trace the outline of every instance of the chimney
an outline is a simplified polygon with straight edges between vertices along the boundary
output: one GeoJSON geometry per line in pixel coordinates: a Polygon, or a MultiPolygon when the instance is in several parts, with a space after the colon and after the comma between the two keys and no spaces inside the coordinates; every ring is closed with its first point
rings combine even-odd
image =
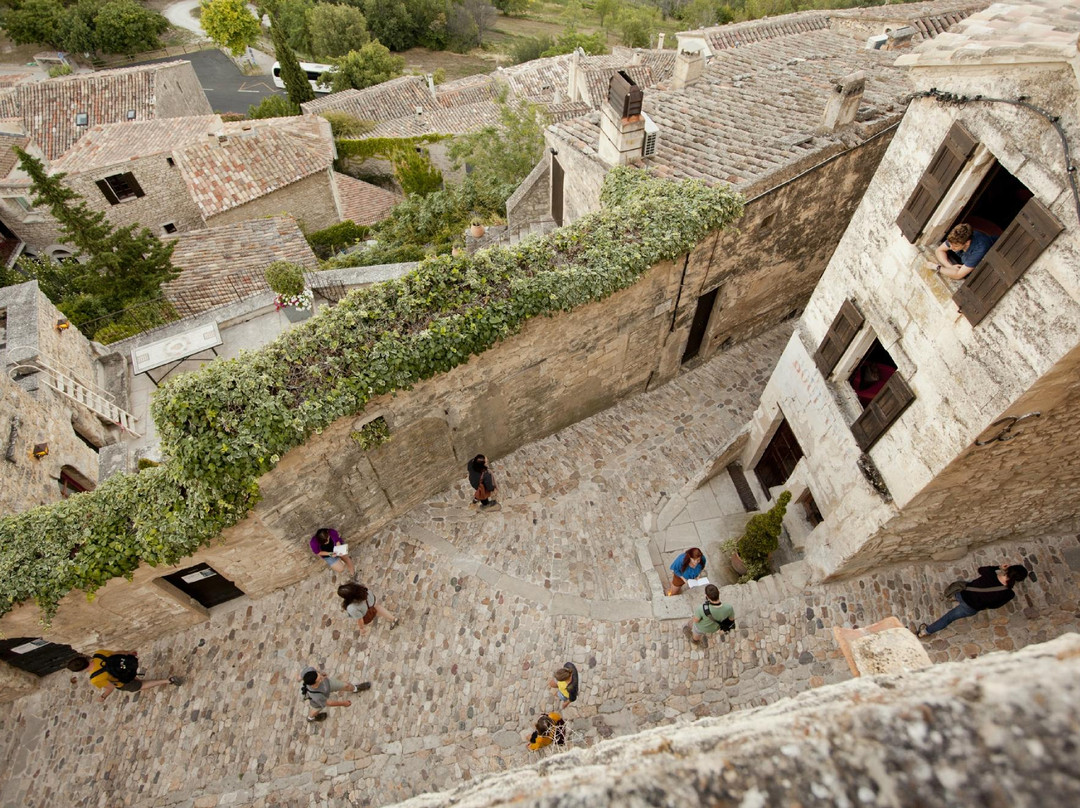
{"type": "Polygon", "coordinates": [[[883,50],[898,50],[907,49],[911,47],[913,43],[913,39],[917,32],[915,28],[911,26],[906,26],[893,30],[886,30],[887,40],[882,47],[883,50]]]}
{"type": "Polygon", "coordinates": [[[645,118],[642,113],[643,92],[627,73],[621,70],[613,74],[609,82],[609,94],[601,112],[601,134],[599,146],[599,157],[610,166],[640,161],[645,138],[645,118]]]}
{"type": "Polygon", "coordinates": [[[660,32],[658,35],[657,45],[656,50],[663,50],[665,41],[666,34],[664,32],[660,32]]]}
{"type": "Polygon", "coordinates": [[[433,78],[433,74],[427,73],[425,77],[427,81],[428,89],[434,98],[436,94],[435,84],[433,78]]]}
{"type": "Polygon", "coordinates": [[[865,85],[865,74],[861,71],[843,77],[834,87],[832,94],[826,104],[822,123],[819,131],[826,132],[834,131],[853,122],[860,105],[865,85]]]}
{"type": "Polygon", "coordinates": [[[579,47],[572,52],[569,64],[568,75],[567,95],[569,101],[578,101],[581,97],[578,85],[578,80],[580,68],[580,60],[584,53],[583,48],[579,47]]]}
{"type": "Polygon", "coordinates": [[[695,83],[704,72],[705,58],[703,51],[693,52],[680,50],[677,54],[672,78],[671,89],[680,90],[695,83]]]}

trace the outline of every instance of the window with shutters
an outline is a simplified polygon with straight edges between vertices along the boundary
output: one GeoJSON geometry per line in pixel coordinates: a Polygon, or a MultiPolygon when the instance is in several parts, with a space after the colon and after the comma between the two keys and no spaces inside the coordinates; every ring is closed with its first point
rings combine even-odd
{"type": "Polygon", "coordinates": [[[864,323],[864,317],[851,300],[845,300],[829,328],[814,356],[815,363],[824,377],[828,378],[864,323]]]}
{"type": "Polygon", "coordinates": [[[131,172],[109,176],[95,183],[108,201],[114,205],[125,200],[138,198],[144,196],[143,190],[131,172]]]}
{"type": "Polygon", "coordinates": [[[945,195],[979,144],[959,120],[954,124],[933,157],[901,212],[896,221],[907,240],[914,244],[945,195]]]}
{"type": "Polygon", "coordinates": [[[907,382],[898,371],[896,362],[876,337],[847,380],[857,399],[862,411],[851,426],[852,433],[862,451],[868,451],[899,417],[914,399],[914,394],[907,382]]]}

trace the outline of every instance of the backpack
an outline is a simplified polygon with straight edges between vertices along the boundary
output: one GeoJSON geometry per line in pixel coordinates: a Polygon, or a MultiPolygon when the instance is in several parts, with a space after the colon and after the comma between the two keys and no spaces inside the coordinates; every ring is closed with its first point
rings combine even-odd
{"type": "Polygon", "coordinates": [[[736,625],[733,618],[728,618],[718,621],[712,616],[709,608],[710,604],[707,600],[703,605],[703,611],[705,615],[718,624],[720,630],[726,633],[734,629],[736,625]]]}
{"type": "Polygon", "coordinates": [[[101,661],[101,667],[90,675],[91,679],[103,673],[107,674],[122,685],[132,682],[137,676],[138,670],[138,659],[135,655],[127,654],[112,654],[107,656],[95,653],[93,658],[101,661]]]}
{"type": "Polygon", "coordinates": [[[569,702],[574,702],[577,700],[579,688],[579,675],[576,666],[571,662],[565,662],[563,667],[570,669],[572,675],[567,687],[569,702]]]}

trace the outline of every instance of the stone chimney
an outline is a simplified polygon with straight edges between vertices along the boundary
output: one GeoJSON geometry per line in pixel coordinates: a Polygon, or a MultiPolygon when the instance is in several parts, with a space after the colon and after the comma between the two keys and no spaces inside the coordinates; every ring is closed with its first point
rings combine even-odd
{"type": "Polygon", "coordinates": [[[620,70],[610,78],[608,98],[601,111],[601,135],[599,145],[599,156],[606,163],[612,166],[639,161],[642,157],[642,151],[645,138],[645,119],[642,113],[643,92],[626,72],[620,70]]]}
{"type": "Polygon", "coordinates": [[[865,85],[865,74],[861,71],[843,77],[834,87],[833,92],[826,105],[822,123],[819,131],[824,132],[834,131],[853,122],[855,118],[860,105],[865,85]]]}
{"type": "Polygon", "coordinates": [[[886,30],[887,41],[882,45],[882,50],[900,50],[912,47],[913,39],[918,32],[913,26],[906,26],[893,30],[886,30]]]}
{"type": "Polygon", "coordinates": [[[437,94],[433,76],[432,72],[425,75],[429,91],[435,98],[437,94]]]}
{"type": "Polygon", "coordinates": [[[656,50],[663,50],[665,41],[666,34],[664,32],[660,32],[658,35],[657,45],[656,50]]]}
{"type": "Polygon", "coordinates": [[[704,53],[700,51],[696,52],[684,51],[680,49],[676,57],[671,85],[671,89],[680,90],[695,83],[700,78],[704,71],[705,63],[704,53]]]}
{"type": "Polygon", "coordinates": [[[567,94],[568,100],[572,102],[579,101],[581,97],[578,85],[578,80],[580,72],[580,61],[584,53],[583,49],[579,47],[572,52],[569,64],[567,83],[567,94]]]}

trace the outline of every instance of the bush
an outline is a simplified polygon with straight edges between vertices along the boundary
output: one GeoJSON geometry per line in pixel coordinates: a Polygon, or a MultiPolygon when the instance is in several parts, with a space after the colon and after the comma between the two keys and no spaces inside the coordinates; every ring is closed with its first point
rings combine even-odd
{"type": "Polygon", "coordinates": [[[359,138],[371,131],[375,126],[375,122],[358,118],[347,113],[332,110],[319,113],[330,123],[332,132],[334,138],[359,138]]]}
{"type": "Polygon", "coordinates": [[[48,75],[51,78],[55,78],[63,76],[70,75],[74,72],[70,64],[62,64],[58,65],[55,65],[49,68],[48,75]]]}
{"type": "Polygon", "coordinates": [[[409,244],[405,245],[376,245],[352,252],[342,254],[331,258],[322,265],[323,269],[373,266],[420,261],[427,257],[426,251],[420,246],[409,244]]]}
{"type": "Polygon", "coordinates": [[[302,111],[295,105],[291,103],[287,97],[278,95],[272,95],[262,99],[259,104],[249,106],[246,119],[261,119],[296,116],[302,111]]]}
{"type": "Polygon", "coordinates": [[[303,293],[306,288],[306,284],[303,273],[303,267],[295,263],[284,261],[275,261],[267,267],[264,273],[265,279],[272,290],[281,297],[290,298],[297,297],[303,293]]]}
{"type": "Polygon", "coordinates": [[[776,504],[767,512],[756,515],[749,520],[743,535],[737,542],[737,551],[748,571],[747,575],[751,580],[756,580],[770,573],[769,556],[779,547],[779,538],[786,509],[791,497],[790,492],[784,491],[779,497],[776,504]]]}
{"type": "Polygon", "coordinates": [[[109,477],[92,493],[0,518],[0,613],[33,598],[48,621],[63,597],[74,588],[91,594],[114,577],[131,574],[140,564],[173,565],[244,518],[259,499],[258,477],[275,467],[283,454],[342,417],[359,415],[371,399],[403,390],[460,365],[517,332],[532,318],[571,311],[631,286],[656,263],[688,253],[710,232],[742,216],[743,199],[726,187],[711,188],[696,180],[678,183],[654,179],[636,168],[616,167],[606,177],[600,199],[604,208],[550,234],[507,248],[491,248],[467,256],[430,258],[404,277],[350,292],[341,302],[259,350],[216,361],[166,381],[153,398],[152,411],[166,461],[159,467],[109,477]]]}
{"type": "Polygon", "coordinates": [[[355,224],[350,219],[320,230],[306,235],[306,239],[317,257],[324,260],[346,248],[351,247],[368,238],[370,234],[370,227],[355,224]]]}

